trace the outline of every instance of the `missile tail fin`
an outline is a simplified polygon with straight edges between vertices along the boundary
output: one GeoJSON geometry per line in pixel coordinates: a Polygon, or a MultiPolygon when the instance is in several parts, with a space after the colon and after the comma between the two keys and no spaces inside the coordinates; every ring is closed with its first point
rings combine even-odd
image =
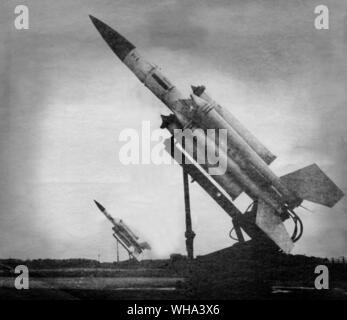
{"type": "Polygon", "coordinates": [[[343,197],[343,193],[335,184],[316,164],[313,164],[283,176],[279,179],[290,189],[294,191],[297,195],[303,199],[323,205],[328,207],[332,207],[343,197]]]}
{"type": "Polygon", "coordinates": [[[289,253],[293,249],[294,245],[280,217],[275,213],[275,209],[269,205],[261,199],[258,200],[258,205],[256,217],[256,224],[262,231],[266,233],[269,238],[276,243],[278,247],[282,249],[285,253],[289,253]]]}

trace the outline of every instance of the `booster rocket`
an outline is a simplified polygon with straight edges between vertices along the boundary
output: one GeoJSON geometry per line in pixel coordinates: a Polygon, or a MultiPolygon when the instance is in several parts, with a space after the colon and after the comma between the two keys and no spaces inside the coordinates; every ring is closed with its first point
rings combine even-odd
{"type": "MultiPolygon", "coordinates": [[[[189,97],[185,97],[176,86],[166,78],[157,65],[149,62],[141,56],[136,47],[116,31],[95,17],[90,16],[94,25],[110,48],[147,88],[167,106],[172,113],[172,117],[163,117],[163,126],[174,135],[176,129],[190,129],[195,136],[202,135],[206,142],[206,152],[212,152],[215,148],[215,141],[207,138],[204,132],[208,129],[225,129],[227,133],[227,148],[218,148],[219,156],[223,158],[227,164],[227,171],[223,174],[210,176],[233,200],[245,191],[257,204],[256,225],[285,252],[290,252],[293,247],[293,242],[282,222],[288,217],[288,210],[291,211],[300,205],[304,199],[332,207],[340,200],[343,195],[342,191],[314,164],[279,178],[268,166],[276,157],[226,109],[222,107],[207,94],[204,86],[192,86],[192,92],[189,97]]],[[[194,160],[196,150],[182,147],[194,160]]]]}

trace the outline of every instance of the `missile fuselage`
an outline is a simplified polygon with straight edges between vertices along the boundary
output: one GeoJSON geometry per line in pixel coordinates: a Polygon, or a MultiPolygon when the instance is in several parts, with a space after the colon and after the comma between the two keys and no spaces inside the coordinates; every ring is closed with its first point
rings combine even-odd
{"type": "MultiPolygon", "coordinates": [[[[248,192],[252,198],[256,198],[261,197],[267,199],[268,202],[278,210],[281,210],[282,203],[281,199],[273,200],[274,197],[279,198],[272,193],[272,198],[266,195],[265,192],[255,185],[255,182],[250,179],[246,173],[241,170],[240,164],[249,171],[254,170],[253,167],[272,183],[291,200],[297,201],[297,198],[292,197],[292,193],[283,186],[278,179],[267,166],[265,162],[259,157],[225,121],[217,112],[213,110],[213,107],[206,111],[207,103],[203,104],[203,100],[196,97],[192,99],[193,103],[189,104],[183,95],[162,73],[157,66],[153,65],[142,58],[135,47],[125,58],[123,62],[139,79],[150,90],[173,112],[183,128],[195,130],[200,128],[193,124],[199,120],[201,120],[199,125],[206,129],[227,129],[228,135],[228,146],[234,146],[228,148],[228,154],[226,155],[228,166],[228,171],[248,192]],[[238,159],[238,164],[233,160],[238,159]],[[247,159],[251,165],[247,165],[247,159]],[[243,153],[243,157],[239,156],[243,153]],[[195,101],[200,100],[198,103],[195,101]]],[[[214,150],[212,146],[206,146],[206,150],[214,150]]],[[[224,183],[225,190],[230,188],[224,183]]],[[[215,142],[207,141],[208,145],[215,142]]],[[[217,174],[214,178],[218,179],[217,174]]]]}
{"type": "Polygon", "coordinates": [[[133,233],[130,229],[121,219],[117,219],[113,218],[101,204],[94,200],[94,201],[98,208],[112,224],[113,225],[112,229],[117,237],[128,247],[133,247],[137,253],[141,253],[143,249],[141,245],[138,241],[139,237],[133,233]]]}
{"type": "MultiPolygon", "coordinates": [[[[180,91],[161,71],[159,67],[149,62],[141,56],[135,46],[102,22],[92,17],[93,22],[105,40],[121,60],[152,93],[157,97],[172,111],[179,123],[181,128],[195,130],[200,128],[207,129],[227,129],[227,147],[224,156],[227,160],[227,174],[229,179],[214,176],[226,190],[235,189],[244,189],[252,199],[262,198],[279,212],[285,204],[292,208],[301,203],[301,199],[295,195],[294,191],[289,190],[269,168],[266,164],[273,160],[274,156],[266,151],[255,141],[250,138],[250,134],[245,129],[244,138],[240,135],[242,125],[230,113],[226,120],[221,115],[223,108],[210,99],[207,101],[193,94],[188,100],[180,91]],[[231,179],[236,186],[232,187],[231,179]],[[227,122],[228,118],[231,124],[227,122]]],[[[230,195],[234,197],[237,192],[233,190],[230,195]]],[[[213,144],[213,141],[207,141],[208,144],[213,144]]],[[[206,146],[206,150],[212,149],[206,146]]]]}

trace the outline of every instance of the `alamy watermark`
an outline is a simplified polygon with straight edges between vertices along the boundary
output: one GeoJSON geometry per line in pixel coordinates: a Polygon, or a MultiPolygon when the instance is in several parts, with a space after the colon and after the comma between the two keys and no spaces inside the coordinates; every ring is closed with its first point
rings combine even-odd
{"type": "MultiPolygon", "coordinates": [[[[17,30],[25,30],[29,29],[29,9],[27,5],[20,4],[15,6],[14,11],[15,17],[14,21],[14,25],[17,30]]],[[[329,30],[329,10],[327,6],[323,4],[321,4],[314,7],[314,14],[316,15],[314,19],[314,27],[318,30],[329,30]]]]}
{"type": "Polygon", "coordinates": [[[119,141],[123,143],[119,151],[119,159],[122,164],[127,165],[132,164],[136,165],[141,164],[153,164],[157,165],[166,164],[172,165],[175,161],[179,164],[184,164],[191,163],[192,158],[200,165],[205,166],[208,173],[212,175],[221,175],[225,173],[227,168],[227,129],[174,129],[173,131],[174,145],[164,144],[168,137],[168,133],[160,129],[151,130],[150,121],[143,121],[140,132],[132,128],[122,130],[119,136],[119,141]],[[181,150],[186,150],[183,156],[181,150]],[[172,158],[167,154],[173,154],[172,158]]]}
{"type": "Polygon", "coordinates": [[[15,269],[15,274],[19,274],[15,279],[14,285],[17,290],[28,290],[29,288],[29,270],[27,266],[23,265],[17,265],[15,269]]]}
{"type": "Polygon", "coordinates": [[[14,9],[15,18],[14,21],[14,25],[17,30],[25,30],[29,29],[29,10],[27,6],[25,5],[17,5],[14,9]]]}
{"type": "Polygon", "coordinates": [[[325,290],[329,289],[329,270],[327,266],[325,265],[317,265],[314,271],[316,275],[317,273],[318,275],[315,279],[314,284],[316,289],[319,290],[325,289],[325,290]]]}

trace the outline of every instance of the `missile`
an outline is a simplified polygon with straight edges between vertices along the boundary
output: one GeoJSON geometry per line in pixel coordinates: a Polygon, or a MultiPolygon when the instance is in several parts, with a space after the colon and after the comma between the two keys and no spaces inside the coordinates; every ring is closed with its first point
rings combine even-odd
{"type": "MultiPolygon", "coordinates": [[[[90,17],[93,23],[103,38],[113,51],[123,62],[138,78],[147,87],[173,112],[183,128],[190,125],[192,119],[196,120],[196,111],[198,111],[199,117],[203,118],[205,110],[199,97],[193,95],[191,100],[187,101],[184,96],[161,72],[158,66],[150,63],[143,58],[137,50],[135,46],[117,32],[101,21],[91,15],[90,17]],[[191,106],[192,103],[196,107],[193,113],[191,106]]],[[[236,176],[236,180],[242,180],[241,184],[245,184],[246,188],[253,190],[252,197],[263,197],[267,198],[271,205],[275,205],[279,211],[282,204],[275,203],[271,198],[262,195],[259,191],[259,186],[255,186],[253,180],[252,182],[233,160],[229,159],[229,165],[228,169],[236,176]]],[[[218,119],[213,119],[208,123],[204,123],[205,125],[214,124],[218,124],[218,127],[211,126],[208,128],[217,128],[231,129],[221,117],[212,112],[209,112],[218,119]],[[219,125],[217,120],[222,121],[222,125],[219,125]]],[[[247,152],[248,157],[250,152],[252,157],[258,157],[248,149],[249,147],[240,142],[240,137],[235,134],[232,136],[238,143],[236,147],[242,145],[247,152]]],[[[276,178],[270,175],[273,181],[277,182],[276,178]]],[[[228,131],[228,141],[230,138],[230,134],[228,131]]],[[[270,170],[266,167],[266,174],[270,170]]],[[[261,166],[258,162],[257,165],[261,166]]],[[[277,186],[283,187],[278,184],[277,186]]]]}
{"type": "Polygon", "coordinates": [[[145,249],[151,249],[147,242],[138,242],[139,237],[135,235],[127,225],[120,219],[114,219],[107,211],[98,201],[94,200],[95,203],[98,208],[106,217],[113,225],[112,229],[114,233],[115,238],[119,238],[122,242],[122,245],[126,245],[128,251],[139,254],[145,249]]]}
{"type": "MultiPolygon", "coordinates": [[[[212,176],[227,193],[234,199],[244,190],[257,204],[256,224],[262,230],[285,252],[289,252],[294,245],[282,222],[288,216],[288,211],[295,209],[305,200],[312,201],[330,207],[334,206],[343,196],[342,191],[314,164],[288,174],[279,178],[268,166],[276,157],[268,150],[230,113],[222,107],[206,94],[204,87],[192,87],[193,93],[187,98],[178,88],[165,77],[160,68],[144,59],[133,44],[117,32],[103,22],[94,17],[90,16],[92,22],[107,44],[118,57],[151,92],[165,104],[174,115],[175,121],[163,121],[162,127],[166,128],[173,134],[173,128],[191,129],[196,134],[204,135],[205,129],[227,129],[227,146],[218,150],[227,164],[227,171],[224,177],[212,176]]],[[[202,136],[206,141],[207,152],[215,149],[216,142],[202,136]]],[[[193,148],[185,151],[194,158],[197,150],[193,148]]]]}

